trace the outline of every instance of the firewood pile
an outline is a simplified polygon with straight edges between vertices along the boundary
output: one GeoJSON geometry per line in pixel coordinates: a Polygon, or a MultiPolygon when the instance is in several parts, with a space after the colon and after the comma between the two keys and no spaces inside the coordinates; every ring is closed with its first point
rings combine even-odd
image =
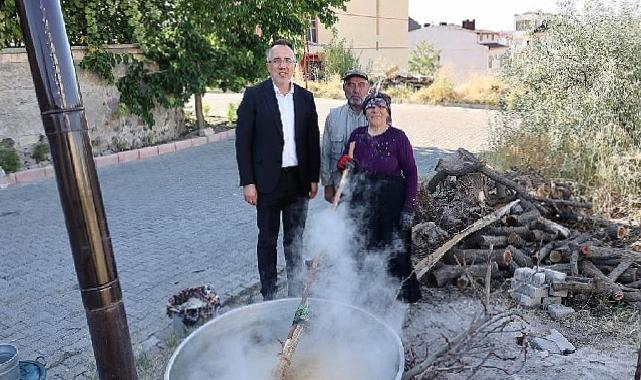
{"type": "Polygon", "coordinates": [[[580,197],[576,185],[566,181],[546,181],[534,175],[522,176],[498,173],[465,149],[459,149],[457,153],[439,161],[436,167],[436,175],[426,184],[422,185],[417,200],[417,223],[412,232],[416,262],[416,273],[430,284],[441,287],[453,284],[464,289],[476,280],[485,278],[488,272],[494,278],[511,278],[511,294],[516,301],[525,306],[542,305],[550,310],[548,305],[560,305],[563,298],[579,293],[599,293],[641,308],[641,244],[638,227],[614,223],[590,214],[590,203],[580,197]],[[486,220],[478,230],[468,228],[474,223],[478,224],[483,216],[486,220]],[[501,206],[500,213],[494,210],[501,206]]]}

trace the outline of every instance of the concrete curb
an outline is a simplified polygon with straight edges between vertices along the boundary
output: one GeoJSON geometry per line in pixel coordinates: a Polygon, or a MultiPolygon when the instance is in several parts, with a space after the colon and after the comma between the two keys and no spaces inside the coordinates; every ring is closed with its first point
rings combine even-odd
{"type": "MultiPolygon", "coordinates": [[[[124,151],[104,156],[94,157],[94,163],[97,168],[121,164],[134,161],[139,161],[165,154],[172,153],[185,149],[228,140],[235,138],[235,129],[226,131],[203,137],[196,137],[189,139],[176,141],[155,146],[145,147],[128,151],[124,151]]],[[[15,173],[11,173],[0,179],[0,183],[4,185],[11,186],[18,184],[36,182],[55,175],[55,171],[52,165],[44,167],[20,171],[15,173]]]]}

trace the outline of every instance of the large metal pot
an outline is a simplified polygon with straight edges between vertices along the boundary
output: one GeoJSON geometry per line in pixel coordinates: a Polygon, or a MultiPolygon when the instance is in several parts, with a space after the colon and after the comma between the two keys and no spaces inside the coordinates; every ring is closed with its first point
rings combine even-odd
{"type": "MultiPolygon", "coordinates": [[[[164,380],[191,380],[214,379],[255,380],[270,379],[277,363],[282,341],[286,338],[294,314],[300,300],[291,298],[254,304],[230,311],[209,322],[198,329],[181,343],[171,358],[165,372],[164,380]]],[[[302,337],[291,367],[297,380],[305,379],[308,373],[312,379],[389,380],[400,380],[404,369],[404,350],[399,336],[387,325],[372,314],[360,308],[333,301],[321,299],[309,299],[312,315],[309,331],[302,337]]]]}

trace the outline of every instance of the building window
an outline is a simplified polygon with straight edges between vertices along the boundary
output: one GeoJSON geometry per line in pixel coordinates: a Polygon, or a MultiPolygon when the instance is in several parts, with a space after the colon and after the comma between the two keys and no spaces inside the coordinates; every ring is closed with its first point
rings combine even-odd
{"type": "Polygon", "coordinates": [[[318,20],[319,19],[315,18],[310,20],[310,26],[307,32],[307,41],[313,43],[318,43],[318,20]]]}

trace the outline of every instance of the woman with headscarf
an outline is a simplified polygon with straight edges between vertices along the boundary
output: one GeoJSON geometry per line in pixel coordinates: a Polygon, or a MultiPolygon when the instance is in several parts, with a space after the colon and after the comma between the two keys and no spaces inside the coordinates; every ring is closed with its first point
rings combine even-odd
{"type": "Polygon", "coordinates": [[[338,165],[339,169],[353,167],[351,178],[349,205],[352,215],[359,228],[359,235],[363,238],[366,252],[382,252],[387,255],[387,268],[390,274],[398,278],[402,283],[398,298],[406,302],[414,303],[421,298],[420,288],[416,275],[412,274],[411,251],[411,230],[417,190],[417,170],[411,144],[403,131],[392,126],[391,111],[391,98],[386,94],[375,92],[366,97],[362,105],[369,125],[358,128],[351,134],[338,165]],[[346,153],[353,151],[352,158],[346,153]]]}

